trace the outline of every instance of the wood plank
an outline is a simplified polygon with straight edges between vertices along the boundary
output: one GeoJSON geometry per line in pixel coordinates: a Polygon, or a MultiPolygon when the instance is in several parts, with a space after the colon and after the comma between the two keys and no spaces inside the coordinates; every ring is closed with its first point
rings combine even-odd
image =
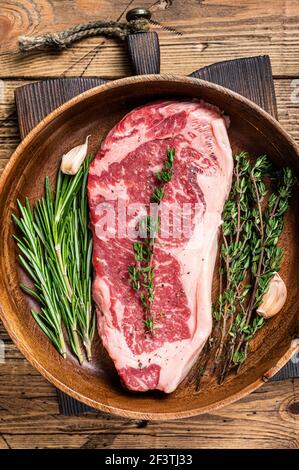
{"type": "MultiPolygon", "coordinates": [[[[26,399],[33,398],[55,396],[56,393],[55,388],[39,375],[30,375],[30,381],[26,376],[22,375],[17,375],[11,373],[7,375],[0,375],[0,394],[1,400],[0,407],[2,406],[2,402],[11,397],[18,398],[26,397],[26,399]]],[[[2,367],[0,364],[0,371],[2,367]]]]}
{"type": "MultiPolygon", "coordinates": [[[[167,26],[176,27],[184,36],[179,36],[172,32],[158,28],[154,28],[159,34],[161,45],[161,72],[167,73],[190,74],[194,69],[194,64],[199,68],[218,61],[252,55],[270,54],[274,75],[279,76],[295,76],[299,71],[299,16],[297,0],[276,0],[274,9],[272,0],[252,0],[236,2],[232,0],[211,0],[203,2],[196,0],[185,1],[183,9],[181,2],[173,2],[169,9],[164,9],[165,2],[155,2],[151,0],[144,0],[143,5],[152,7],[154,11],[154,19],[167,26]]],[[[4,77],[17,77],[89,75],[100,75],[104,78],[128,75],[131,71],[127,55],[124,48],[111,39],[91,38],[75,44],[72,48],[59,53],[47,53],[41,52],[25,55],[20,54],[17,49],[17,37],[21,34],[43,34],[48,31],[57,31],[83,21],[90,21],[96,18],[112,19],[123,18],[127,6],[137,6],[137,1],[122,0],[118,2],[96,1],[88,2],[89,9],[85,0],[77,0],[75,9],[71,2],[43,0],[36,2],[29,0],[14,1],[13,9],[10,2],[3,2],[0,18],[0,52],[1,68],[0,75],[4,77]]]]}
{"type": "Polygon", "coordinates": [[[4,327],[4,326],[0,320],[0,339],[5,341],[10,340],[10,339],[4,327]]]}
{"type": "Polygon", "coordinates": [[[299,110],[299,80],[294,79],[294,80],[274,80],[277,101],[278,113],[278,119],[279,121],[285,129],[296,141],[299,145],[299,128],[298,124],[299,110]]]}
{"type": "Polygon", "coordinates": [[[151,422],[145,427],[141,427],[140,422],[118,418],[102,414],[74,417],[63,417],[57,413],[57,405],[52,398],[21,398],[7,397],[0,409],[0,432],[11,447],[31,448],[40,447],[127,448],[168,447],[189,448],[298,448],[298,416],[291,412],[298,400],[299,396],[295,389],[299,382],[297,378],[295,383],[291,380],[267,385],[247,398],[218,411],[211,415],[204,415],[188,419],[165,422],[151,422]]]}
{"type": "Polygon", "coordinates": [[[0,449],[9,449],[10,447],[7,442],[3,436],[0,436],[0,449]]]}
{"type": "Polygon", "coordinates": [[[226,437],[220,434],[220,433],[212,439],[198,436],[194,438],[187,433],[178,437],[171,435],[158,436],[154,434],[149,434],[145,436],[140,435],[137,430],[135,435],[120,434],[118,435],[106,433],[105,435],[85,435],[73,433],[52,435],[3,435],[11,448],[30,449],[72,448],[93,449],[150,449],[148,448],[161,449],[173,448],[182,449],[257,449],[293,449],[297,448],[296,441],[291,438],[283,438],[279,432],[272,432],[267,436],[255,437],[253,433],[250,439],[242,433],[244,429],[241,425],[235,432],[240,436],[237,441],[233,438],[236,434],[226,437]]]}
{"type": "Polygon", "coordinates": [[[14,103],[14,89],[18,86],[19,82],[17,81],[0,81],[1,89],[0,98],[0,173],[3,168],[18,144],[20,140],[16,111],[14,103]]]}

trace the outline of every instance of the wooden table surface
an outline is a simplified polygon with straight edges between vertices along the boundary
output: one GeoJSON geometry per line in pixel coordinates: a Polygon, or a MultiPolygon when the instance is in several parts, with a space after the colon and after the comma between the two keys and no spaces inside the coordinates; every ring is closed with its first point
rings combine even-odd
{"type": "MultiPolygon", "coordinates": [[[[30,55],[19,54],[17,47],[17,37],[22,34],[36,35],[51,31],[58,31],[71,25],[95,19],[124,19],[126,10],[135,6],[150,6],[155,19],[165,25],[175,27],[183,36],[158,28],[161,46],[161,71],[187,75],[199,67],[223,60],[261,54],[269,54],[272,62],[280,123],[299,142],[299,0],[175,0],[171,1],[99,0],[0,0],[0,170],[1,172],[19,142],[17,122],[13,94],[15,88],[31,81],[48,77],[69,76],[100,76],[106,78],[122,77],[131,74],[129,62],[122,45],[112,40],[93,38],[85,40],[58,54],[40,52],[30,55]]],[[[167,447],[180,448],[297,448],[299,444],[299,379],[270,383],[244,399],[212,414],[177,421],[147,423],[113,417],[99,413],[76,417],[64,417],[59,414],[55,390],[21,355],[0,324],[0,337],[5,346],[5,362],[0,365],[0,448],[46,448],[50,447],[89,448],[167,447]]]]}

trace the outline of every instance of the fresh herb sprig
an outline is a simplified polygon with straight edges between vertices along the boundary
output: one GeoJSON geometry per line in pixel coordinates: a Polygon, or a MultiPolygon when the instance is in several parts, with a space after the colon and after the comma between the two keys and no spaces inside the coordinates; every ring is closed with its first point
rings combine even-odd
{"type": "Polygon", "coordinates": [[[220,324],[216,326],[220,329],[220,334],[219,345],[216,355],[216,365],[221,361],[223,349],[228,335],[232,327],[233,315],[237,308],[244,309],[244,304],[249,286],[243,284],[247,270],[250,264],[250,252],[249,241],[252,235],[252,223],[249,206],[250,196],[250,189],[247,183],[250,170],[250,164],[245,154],[242,153],[235,158],[234,177],[235,181],[229,198],[225,205],[223,214],[222,237],[222,244],[220,254],[220,293],[218,301],[213,310],[214,317],[220,324]]]}
{"type": "Polygon", "coordinates": [[[56,183],[55,194],[51,193],[49,178],[45,179],[45,196],[38,201],[32,210],[27,199],[23,207],[19,201],[20,217],[12,216],[22,235],[15,237],[21,253],[19,257],[21,263],[32,279],[34,284],[33,288],[22,285],[23,290],[33,297],[37,299],[41,307],[40,312],[32,311],[33,316],[41,328],[62,355],[66,356],[66,349],[63,334],[63,323],[72,350],[82,364],[83,358],[80,338],[85,346],[87,358],[91,360],[91,344],[95,329],[95,317],[92,310],[91,291],[91,265],[92,243],[91,234],[88,228],[88,213],[86,189],[88,171],[91,157],[88,157],[75,176],[69,176],[59,172],[56,183]]]}
{"type": "Polygon", "coordinates": [[[173,170],[175,154],[175,149],[173,148],[168,148],[166,154],[167,158],[164,162],[162,170],[156,173],[156,176],[159,181],[163,184],[170,182],[173,176],[173,170]]]}
{"type": "MultiPolygon", "coordinates": [[[[160,226],[160,215],[154,216],[146,216],[141,221],[140,226],[143,236],[142,240],[133,243],[133,248],[135,264],[128,267],[129,275],[133,289],[138,292],[141,303],[144,310],[144,318],[143,322],[146,333],[153,334],[156,327],[152,307],[155,296],[154,254],[154,250],[156,239],[160,226]]],[[[163,164],[163,168],[155,175],[159,184],[153,191],[150,201],[159,205],[164,197],[165,193],[165,185],[171,181],[173,174],[173,170],[175,155],[175,149],[169,148],[166,152],[166,158],[163,164]]]]}
{"type": "Polygon", "coordinates": [[[261,193],[267,191],[261,187],[259,189],[251,178],[254,197],[257,203],[259,210],[254,212],[254,225],[255,229],[251,240],[251,252],[252,256],[251,271],[252,288],[245,314],[242,318],[243,327],[238,329],[239,336],[237,345],[233,353],[233,364],[242,364],[246,358],[249,342],[259,328],[263,326],[265,322],[264,318],[255,315],[256,310],[260,305],[264,295],[268,290],[270,281],[275,273],[279,271],[283,253],[282,249],[277,245],[283,229],[284,216],[288,209],[288,201],[291,195],[293,187],[295,183],[295,178],[290,168],[285,168],[279,176],[275,178],[275,186],[274,191],[270,196],[264,211],[262,213],[261,203],[258,199],[261,193]]]}
{"type": "Polygon", "coordinates": [[[21,237],[14,236],[20,251],[19,258],[20,263],[30,276],[34,284],[34,289],[25,285],[21,285],[24,291],[38,301],[41,306],[40,313],[32,309],[32,315],[42,330],[52,342],[63,357],[66,357],[66,347],[63,334],[62,319],[60,305],[60,293],[55,282],[48,269],[48,259],[44,254],[42,243],[40,239],[37,235],[35,223],[28,199],[27,198],[24,207],[18,200],[18,205],[20,212],[19,219],[13,214],[13,220],[23,236],[21,237]]]}
{"type": "Polygon", "coordinates": [[[275,272],[279,271],[282,257],[282,250],[278,246],[278,241],[283,229],[283,219],[288,207],[288,202],[295,179],[290,168],[285,168],[281,174],[275,174],[266,157],[261,155],[252,165],[248,154],[243,152],[235,157],[234,177],[230,196],[224,207],[222,231],[221,230],[222,242],[220,254],[220,292],[218,300],[213,310],[215,322],[212,335],[215,358],[215,370],[221,383],[228,372],[232,369],[240,366],[246,359],[250,340],[265,323],[264,318],[257,315],[256,310],[262,301],[264,295],[275,272]],[[267,179],[272,179],[272,185],[274,189],[270,196],[266,184],[267,179]]]}

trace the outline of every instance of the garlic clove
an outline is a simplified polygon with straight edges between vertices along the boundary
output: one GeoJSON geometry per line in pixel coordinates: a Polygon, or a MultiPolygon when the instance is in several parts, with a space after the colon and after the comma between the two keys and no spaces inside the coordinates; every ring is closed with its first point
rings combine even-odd
{"type": "Polygon", "coordinates": [[[277,272],[276,272],[270,281],[268,291],[264,295],[261,305],[258,308],[256,312],[266,319],[270,318],[277,314],[282,308],[285,303],[287,296],[287,290],[286,286],[284,282],[277,272]]]}
{"type": "Polygon", "coordinates": [[[87,155],[88,151],[88,139],[90,138],[90,134],[86,138],[85,143],[77,146],[73,148],[65,154],[63,155],[60,168],[63,173],[70,175],[75,175],[78,171],[80,167],[87,155]]]}

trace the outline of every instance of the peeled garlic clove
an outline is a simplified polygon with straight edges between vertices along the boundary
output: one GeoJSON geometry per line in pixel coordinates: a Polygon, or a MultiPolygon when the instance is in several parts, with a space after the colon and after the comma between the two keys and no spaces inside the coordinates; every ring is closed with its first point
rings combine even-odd
{"type": "Polygon", "coordinates": [[[261,305],[257,308],[257,313],[264,317],[266,319],[270,318],[278,313],[281,309],[285,303],[287,295],[287,291],[286,286],[284,282],[277,272],[276,272],[270,281],[268,291],[264,294],[263,299],[261,305]]]}
{"type": "Polygon", "coordinates": [[[91,136],[89,134],[86,139],[84,144],[73,147],[70,151],[63,155],[61,165],[61,171],[66,174],[71,175],[75,175],[78,171],[82,163],[86,157],[88,152],[88,140],[91,136]]]}

